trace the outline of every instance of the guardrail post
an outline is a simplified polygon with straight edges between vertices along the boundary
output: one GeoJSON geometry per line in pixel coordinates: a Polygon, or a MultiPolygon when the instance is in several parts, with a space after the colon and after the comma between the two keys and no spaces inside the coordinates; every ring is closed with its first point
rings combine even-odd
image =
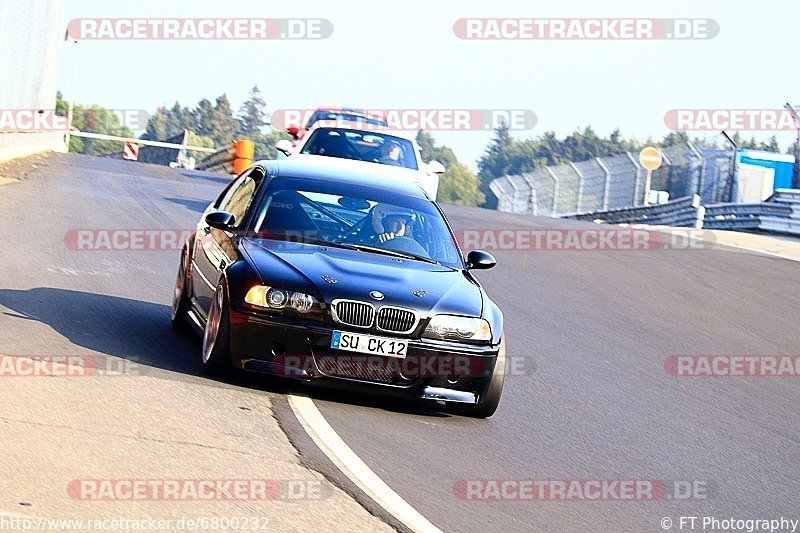
{"type": "Polygon", "coordinates": [[[699,230],[703,228],[706,208],[701,205],[697,207],[696,215],[696,219],[694,227],[699,230]]]}
{"type": "Polygon", "coordinates": [[[529,196],[529,206],[531,214],[537,215],[536,193],[534,183],[530,180],[526,174],[521,174],[522,179],[523,179],[530,189],[531,192],[529,196]]]}
{"type": "Polygon", "coordinates": [[[511,186],[512,190],[512,199],[510,203],[510,212],[517,213],[515,208],[518,188],[510,178],[509,176],[504,176],[508,182],[511,186]]]}
{"type": "Polygon", "coordinates": [[[645,191],[643,195],[640,189],[640,171],[644,169],[639,165],[638,161],[634,158],[630,152],[626,152],[625,154],[631,162],[635,168],[634,185],[634,189],[632,201],[632,205],[635,207],[640,206],[645,204],[644,199],[644,195],[648,193],[645,191]],[[642,201],[637,203],[637,198],[641,195],[642,197],[642,201]]]}
{"type": "Polygon", "coordinates": [[[571,162],[569,164],[578,176],[579,178],[579,182],[578,186],[576,212],[582,212],[582,198],[584,186],[585,178],[583,174],[579,171],[575,163],[571,162]]]}
{"type": "Polygon", "coordinates": [[[602,207],[602,211],[608,210],[609,192],[611,174],[609,169],[604,165],[601,158],[594,158],[600,167],[604,174],[604,187],[602,207]]]}
{"type": "Polygon", "coordinates": [[[558,178],[549,166],[545,168],[548,173],[554,181],[553,197],[552,202],[551,211],[551,215],[556,215],[557,211],[558,201],[558,196],[560,187],[558,178]]]}
{"type": "Polygon", "coordinates": [[[698,158],[700,166],[696,182],[691,184],[692,188],[689,192],[691,194],[702,194],[702,185],[704,174],[706,161],[701,152],[689,141],[687,141],[687,145],[694,155],[698,158]]]}

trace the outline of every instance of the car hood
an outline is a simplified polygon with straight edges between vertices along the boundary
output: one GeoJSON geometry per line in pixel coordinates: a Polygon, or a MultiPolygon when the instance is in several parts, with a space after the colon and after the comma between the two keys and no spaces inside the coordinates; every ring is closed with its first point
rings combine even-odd
{"type": "Polygon", "coordinates": [[[393,305],[411,308],[426,314],[440,313],[481,316],[483,305],[482,291],[466,272],[443,266],[368,252],[268,239],[245,238],[242,244],[261,280],[266,285],[312,293],[327,303],[338,298],[370,301],[378,305],[393,305]],[[369,296],[371,291],[379,291],[386,297],[379,302],[369,296]]]}

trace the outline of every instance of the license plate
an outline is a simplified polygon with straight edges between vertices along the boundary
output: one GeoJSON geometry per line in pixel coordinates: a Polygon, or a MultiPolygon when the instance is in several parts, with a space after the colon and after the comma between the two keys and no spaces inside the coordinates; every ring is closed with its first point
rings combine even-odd
{"type": "Polygon", "coordinates": [[[330,348],[334,349],[392,357],[405,358],[407,347],[407,342],[402,340],[375,336],[338,331],[333,332],[330,348]]]}

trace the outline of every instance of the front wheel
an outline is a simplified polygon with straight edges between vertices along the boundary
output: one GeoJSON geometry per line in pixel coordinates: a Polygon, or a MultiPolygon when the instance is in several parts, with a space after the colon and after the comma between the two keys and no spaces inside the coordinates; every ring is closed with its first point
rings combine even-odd
{"type": "Polygon", "coordinates": [[[221,282],[217,287],[207,316],[203,338],[202,349],[202,372],[213,375],[219,375],[230,369],[229,313],[225,285],[221,282]]]}
{"type": "Polygon", "coordinates": [[[191,262],[188,250],[185,246],[182,251],[178,272],[173,294],[171,321],[171,325],[175,331],[184,332],[188,330],[188,315],[189,305],[187,288],[189,283],[189,266],[191,262]]]}
{"type": "Polygon", "coordinates": [[[504,386],[506,358],[505,340],[502,339],[500,345],[495,364],[491,375],[486,381],[483,388],[479,393],[478,401],[475,405],[453,404],[450,410],[458,414],[478,418],[487,418],[492,416],[496,411],[499,405],[501,399],[504,386]]]}

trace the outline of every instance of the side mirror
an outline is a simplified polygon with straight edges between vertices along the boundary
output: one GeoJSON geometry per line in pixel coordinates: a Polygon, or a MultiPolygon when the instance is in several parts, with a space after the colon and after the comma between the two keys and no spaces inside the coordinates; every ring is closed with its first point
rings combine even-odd
{"type": "Polygon", "coordinates": [[[222,230],[230,230],[235,224],[235,216],[229,212],[223,211],[216,211],[211,213],[210,213],[205,217],[205,221],[210,227],[222,230]]]}
{"type": "Polygon", "coordinates": [[[297,140],[299,131],[300,129],[298,126],[294,125],[290,126],[288,126],[286,130],[289,135],[291,135],[293,139],[297,140]]]}
{"type": "Polygon", "coordinates": [[[430,161],[428,164],[428,171],[434,174],[441,174],[446,172],[445,168],[442,164],[437,161],[430,161]]]}
{"type": "Polygon", "coordinates": [[[467,269],[474,270],[481,270],[493,268],[496,264],[496,259],[490,253],[480,250],[473,250],[468,253],[466,264],[467,269]]]}
{"type": "Polygon", "coordinates": [[[275,148],[281,153],[287,156],[291,155],[292,150],[293,146],[291,141],[285,139],[281,139],[276,143],[275,148]]]}

